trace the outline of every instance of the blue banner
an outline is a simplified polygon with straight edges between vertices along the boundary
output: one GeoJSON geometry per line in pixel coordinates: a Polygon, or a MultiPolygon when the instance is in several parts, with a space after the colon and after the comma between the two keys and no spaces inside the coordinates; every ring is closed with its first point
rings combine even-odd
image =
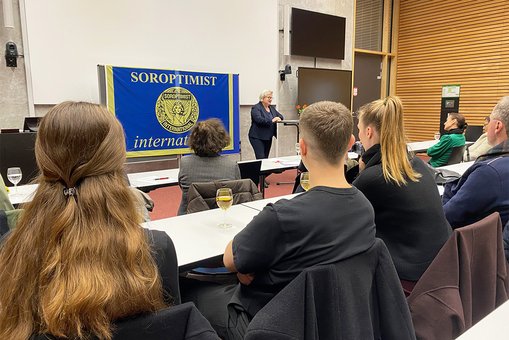
{"type": "Polygon", "coordinates": [[[224,150],[228,153],[239,153],[239,102],[238,75],[181,71],[118,67],[106,65],[106,83],[107,105],[110,111],[114,113],[123,125],[126,136],[127,157],[135,157],[154,156],[189,153],[188,142],[188,137],[194,125],[199,121],[211,118],[218,118],[222,121],[230,137],[230,143],[224,150]]]}

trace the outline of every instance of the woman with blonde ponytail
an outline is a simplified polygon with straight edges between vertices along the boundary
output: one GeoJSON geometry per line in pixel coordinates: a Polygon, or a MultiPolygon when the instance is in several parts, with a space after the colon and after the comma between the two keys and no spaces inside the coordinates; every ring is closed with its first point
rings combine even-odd
{"type": "Polygon", "coordinates": [[[56,106],[47,113],[40,124],[35,147],[35,152],[40,174],[37,181],[39,185],[32,201],[26,205],[16,227],[4,240],[0,249],[0,339],[28,339],[32,335],[45,333],[70,339],[96,337],[102,339],[112,339],[112,321],[143,313],[156,311],[167,306],[170,293],[177,304],[179,297],[178,286],[169,291],[176,281],[177,269],[173,244],[165,233],[148,231],[140,227],[141,217],[133,196],[126,182],[123,168],[126,154],[123,129],[117,119],[103,107],[91,103],[66,102],[56,106]],[[167,269],[159,274],[158,265],[167,269]]]}
{"type": "Polygon", "coordinates": [[[451,229],[445,217],[436,185],[425,163],[420,159],[408,153],[403,121],[403,107],[399,97],[390,96],[385,99],[377,100],[363,106],[358,113],[359,138],[366,151],[360,162],[361,173],[352,184],[363,192],[373,205],[375,212],[376,236],[384,240],[390,252],[401,280],[406,281],[417,281],[426,269],[449,236],[451,229]]]}

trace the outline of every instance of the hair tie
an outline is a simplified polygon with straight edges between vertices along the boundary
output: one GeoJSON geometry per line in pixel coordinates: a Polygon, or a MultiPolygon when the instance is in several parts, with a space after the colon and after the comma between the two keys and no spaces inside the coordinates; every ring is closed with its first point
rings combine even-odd
{"type": "Polygon", "coordinates": [[[386,105],[388,100],[388,98],[387,96],[384,100],[383,104],[386,105]]]}
{"type": "Polygon", "coordinates": [[[71,187],[69,188],[64,188],[63,191],[64,196],[68,197],[75,196],[77,194],[77,190],[76,187],[71,187]]]}

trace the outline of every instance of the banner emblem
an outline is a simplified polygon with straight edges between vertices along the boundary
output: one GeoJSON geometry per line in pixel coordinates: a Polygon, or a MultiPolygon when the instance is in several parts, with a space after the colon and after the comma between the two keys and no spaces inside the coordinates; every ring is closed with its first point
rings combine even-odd
{"type": "Polygon", "coordinates": [[[172,87],[163,91],[159,96],[156,102],[155,110],[157,119],[161,126],[168,131],[179,134],[189,131],[197,122],[199,115],[199,107],[198,102],[193,94],[187,89],[180,87],[172,87]]]}

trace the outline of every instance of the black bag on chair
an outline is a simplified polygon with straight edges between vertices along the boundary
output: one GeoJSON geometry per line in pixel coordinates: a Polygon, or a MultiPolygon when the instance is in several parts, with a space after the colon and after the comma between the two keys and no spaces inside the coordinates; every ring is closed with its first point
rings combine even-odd
{"type": "Polygon", "coordinates": [[[455,181],[462,177],[461,176],[461,175],[454,171],[445,169],[438,169],[433,167],[428,164],[427,163],[428,169],[432,175],[437,185],[444,185],[447,183],[455,181]]]}

